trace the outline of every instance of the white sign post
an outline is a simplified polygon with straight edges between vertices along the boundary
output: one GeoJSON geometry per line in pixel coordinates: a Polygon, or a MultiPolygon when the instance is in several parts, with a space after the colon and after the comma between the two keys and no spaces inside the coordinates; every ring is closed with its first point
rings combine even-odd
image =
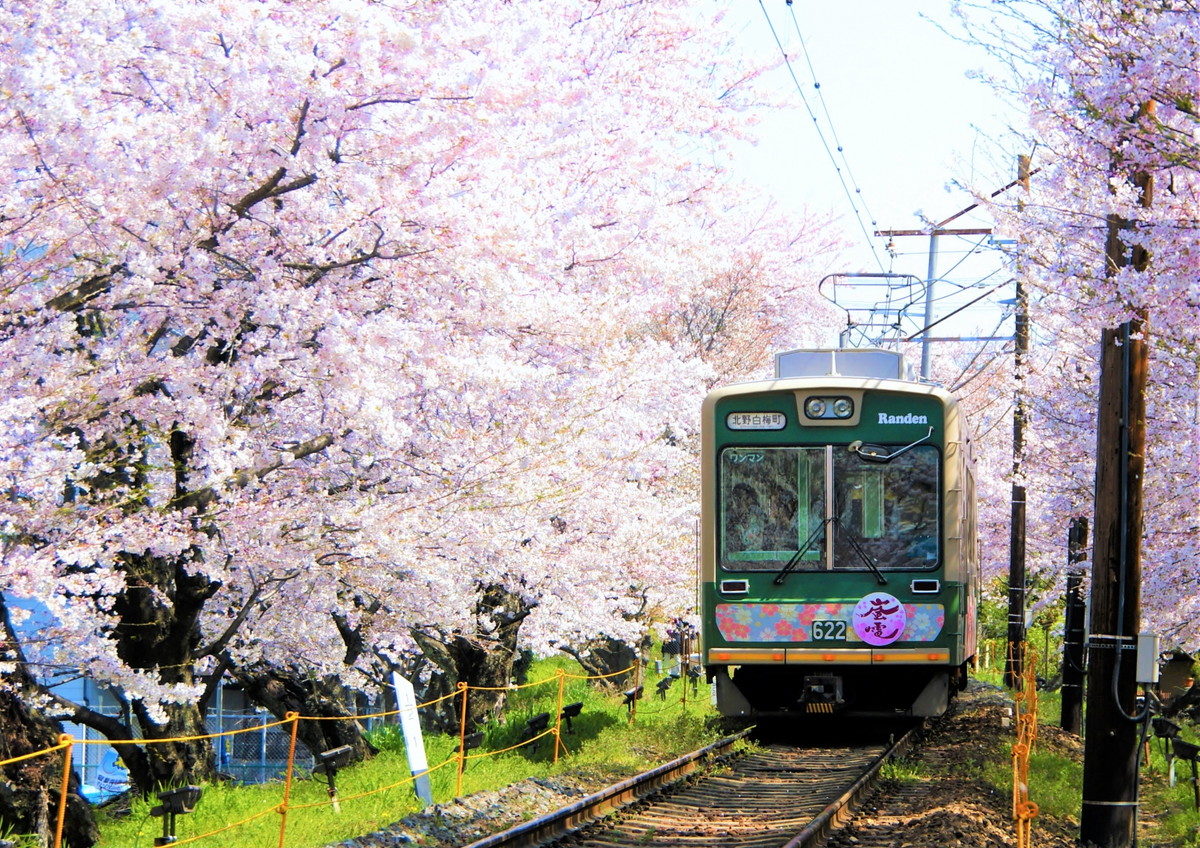
{"type": "Polygon", "coordinates": [[[407,758],[411,774],[415,777],[414,785],[415,793],[425,806],[433,803],[427,760],[417,709],[414,689],[411,683],[394,671],[392,676],[397,698],[401,727],[405,743],[407,758]]]}

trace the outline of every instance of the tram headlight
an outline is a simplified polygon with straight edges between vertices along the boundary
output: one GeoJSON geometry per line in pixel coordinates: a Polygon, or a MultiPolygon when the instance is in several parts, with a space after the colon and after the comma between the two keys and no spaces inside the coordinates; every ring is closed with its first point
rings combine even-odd
{"type": "Polygon", "coordinates": [[[842,396],[814,396],[806,399],[804,406],[804,413],[807,418],[813,420],[841,420],[853,417],[855,410],[853,398],[842,396]]]}

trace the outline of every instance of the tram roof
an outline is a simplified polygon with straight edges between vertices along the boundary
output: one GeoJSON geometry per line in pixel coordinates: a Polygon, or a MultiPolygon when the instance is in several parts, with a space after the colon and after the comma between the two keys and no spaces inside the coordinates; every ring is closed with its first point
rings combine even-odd
{"type": "Polygon", "coordinates": [[[775,375],[777,379],[800,377],[840,377],[884,379],[916,381],[915,373],[900,352],[873,348],[855,348],[851,349],[798,349],[777,353],[775,357],[775,375]]]}
{"type": "Polygon", "coordinates": [[[937,397],[947,406],[957,406],[956,398],[941,385],[919,379],[900,352],[873,348],[819,348],[815,349],[796,349],[775,354],[775,375],[771,378],[731,384],[709,390],[705,405],[713,404],[723,397],[764,391],[805,390],[818,386],[824,388],[857,388],[892,391],[908,394],[925,394],[937,397]]]}

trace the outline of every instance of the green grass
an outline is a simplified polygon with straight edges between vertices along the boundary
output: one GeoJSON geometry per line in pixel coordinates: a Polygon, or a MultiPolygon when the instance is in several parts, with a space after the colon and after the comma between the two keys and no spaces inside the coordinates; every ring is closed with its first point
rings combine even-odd
{"type": "MultiPolygon", "coordinates": [[[[1200,848],[1200,813],[1196,808],[1190,763],[1176,761],[1176,786],[1169,786],[1168,769],[1162,742],[1150,735],[1150,758],[1142,763],[1139,788],[1139,835],[1142,843],[1160,848],[1200,848]]],[[[1036,741],[1029,762],[1030,799],[1038,804],[1040,816],[1048,816],[1078,824],[1082,802],[1083,764],[1074,757],[1052,753],[1036,741]]],[[[1007,798],[1012,794],[1011,746],[1016,737],[1004,736],[998,743],[991,759],[981,766],[984,779],[1007,798]]],[[[1061,693],[1057,691],[1040,691],[1038,695],[1039,726],[1058,726],[1061,719],[1061,693]]],[[[1182,739],[1195,743],[1200,739],[1200,727],[1179,719],[1182,739]]],[[[990,683],[1001,685],[1002,671],[994,669],[976,676],[990,683]]],[[[1037,843],[1038,820],[1034,819],[1033,841],[1037,843]]]]}
{"type": "MultiPolygon", "coordinates": [[[[530,747],[470,760],[462,778],[462,795],[506,786],[528,778],[570,774],[596,784],[613,782],[702,746],[722,735],[704,688],[683,707],[677,682],[665,702],[650,694],[638,703],[637,720],[631,724],[621,695],[606,694],[584,680],[567,679],[561,703],[584,702],[584,710],[562,737],[569,753],[553,763],[553,737],[545,738],[534,752],[530,747]]],[[[418,810],[398,727],[389,724],[370,735],[381,754],[365,763],[339,771],[337,778],[341,812],[335,815],[329,804],[324,778],[298,774],[291,791],[284,846],[288,848],[315,848],[385,828],[418,810]]],[[[197,845],[224,848],[272,848],[279,843],[282,781],[260,785],[215,784],[207,786],[195,812],[177,819],[177,835],[183,840],[253,819],[223,832],[196,840],[197,845]]],[[[1159,848],[1200,848],[1200,814],[1194,809],[1190,765],[1177,762],[1176,787],[1169,786],[1161,741],[1152,739],[1150,760],[1142,769],[1141,798],[1144,843],[1159,848]]],[[[536,662],[529,680],[548,682],[510,692],[504,719],[487,726],[483,746],[471,754],[498,751],[519,743],[528,718],[543,711],[554,714],[558,706],[558,670],[578,675],[575,661],[562,657],[536,662]]],[[[1030,796],[1039,806],[1040,816],[1078,823],[1083,765],[1074,757],[1053,753],[1045,743],[1035,745],[1030,760],[1030,796]]],[[[101,848],[148,848],[162,832],[162,820],[148,815],[152,804],[138,801],[126,818],[101,817],[101,848]]],[[[454,757],[458,737],[425,735],[430,767],[451,761],[430,775],[435,801],[442,804],[456,796],[458,773],[454,757]]],[[[1011,732],[999,736],[990,758],[970,766],[1006,798],[1012,793],[1011,732]]],[[[885,766],[885,775],[902,784],[922,778],[921,763],[902,758],[885,766]]],[[[1058,725],[1061,707],[1058,692],[1038,692],[1038,712],[1041,725],[1058,725]]],[[[999,686],[1003,674],[997,669],[977,676],[999,686]]],[[[1194,742],[1200,735],[1195,726],[1184,723],[1183,737],[1194,742]]],[[[650,676],[644,689],[653,694],[658,677],[650,676]]],[[[1039,821],[1034,819],[1035,844],[1039,821]]]]}
{"type": "Polygon", "coordinates": [[[882,778],[897,784],[904,785],[918,783],[926,774],[919,759],[908,757],[898,757],[884,762],[880,770],[882,778]]]}
{"type": "MultiPolygon", "coordinates": [[[[599,783],[615,781],[712,742],[721,735],[704,686],[683,706],[677,681],[663,702],[650,693],[637,704],[636,722],[631,723],[621,695],[607,694],[582,679],[565,679],[562,703],[585,702],[569,733],[564,722],[562,738],[568,752],[554,764],[554,736],[543,738],[535,751],[529,746],[494,755],[470,758],[462,776],[461,795],[497,788],[531,777],[569,773],[599,783]]],[[[291,787],[284,845],[288,848],[321,846],[384,828],[421,808],[415,797],[399,728],[387,725],[370,736],[381,752],[373,760],[338,771],[336,781],[341,812],[335,814],[328,802],[327,783],[322,775],[298,775],[291,787]]],[[[265,848],[279,843],[283,781],[258,785],[208,784],[194,813],[177,817],[176,833],[180,841],[229,827],[221,833],[196,840],[196,844],[235,848],[265,848]]],[[[527,719],[541,711],[555,715],[559,706],[557,670],[580,674],[573,660],[554,658],[536,663],[529,680],[549,682],[510,692],[503,722],[494,722],[485,729],[485,743],[468,755],[497,751],[520,744],[527,719]]],[[[150,816],[151,802],[136,801],[129,816],[114,818],[101,812],[101,848],[149,848],[162,833],[163,819],[150,816]]],[[[458,795],[457,736],[425,735],[434,802],[444,803],[458,795]]],[[[653,694],[658,677],[650,675],[644,690],[653,694]]]]}
{"type": "MultiPolygon", "coordinates": [[[[1161,740],[1151,738],[1151,755],[1149,761],[1142,769],[1141,798],[1144,808],[1155,812],[1152,831],[1154,845],[1169,845],[1175,848],[1200,848],[1200,813],[1196,810],[1191,764],[1183,761],[1175,761],[1175,787],[1170,786],[1168,768],[1161,740]]],[[[1195,744],[1200,734],[1196,726],[1180,722],[1182,726],[1181,737],[1195,744]]]]}

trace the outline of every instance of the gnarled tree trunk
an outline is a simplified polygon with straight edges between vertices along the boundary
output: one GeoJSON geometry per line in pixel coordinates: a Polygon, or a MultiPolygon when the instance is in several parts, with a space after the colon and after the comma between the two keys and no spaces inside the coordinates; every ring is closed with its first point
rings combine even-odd
{"type": "MultiPolygon", "coordinates": [[[[456,691],[460,681],[468,686],[466,732],[471,733],[496,717],[503,706],[506,689],[510,683],[517,654],[517,639],[521,622],[532,612],[533,605],[520,595],[498,584],[490,584],[482,588],[474,610],[478,624],[473,634],[457,633],[446,635],[435,629],[414,629],[413,636],[425,655],[440,669],[442,682],[437,686],[447,692],[456,691]]],[[[441,702],[437,720],[443,730],[458,731],[461,720],[462,697],[458,696],[441,702]]]]}
{"type": "Polygon", "coordinates": [[[632,685],[636,675],[635,664],[648,653],[651,643],[648,635],[636,649],[625,642],[606,637],[594,640],[581,647],[560,646],[560,650],[576,659],[587,675],[602,679],[600,683],[614,689],[619,689],[632,685]]]}
{"type": "MultiPolygon", "coordinates": [[[[35,834],[42,845],[51,844],[58,815],[64,755],[60,752],[0,767],[0,833],[16,835],[35,834]]],[[[0,687],[0,760],[7,760],[53,747],[63,730],[60,724],[30,709],[30,696],[38,690],[38,684],[30,676],[11,630],[7,610],[0,595],[0,618],[4,623],[5,642],[0,644],[0,661],[15,661],[15,668],[0,687]]],[[[89,848],[98,841],[99,835],[91,806],[79,795],[80,782],[73,770],[69,781],[63,840],[69,848],[89,848]]]]}
{"type": "Polygon", "coordinates": [[[299,673],[282,668],[257,666],[246,668],[232,668],[231,673],[250,699],[265,708],[282,721],[290,711],[322,720],[300,720],[296,735],[318,761],[322,752],[346,746],[351,747],[350,762],[359,762],[374,755],[376,750],[363,735],[361,727],[346,708],[335,681],[303,677],[299,673]]]}
{"type": "MultiPolygon", "coordinates": [[[[126,577],[126,588],[113,605],[121,620],[115,630],[118,656],[131,667],[155,673],[163,685],[195,684],[194,671],[200,640],[199,619],[205,604],[220,585],[188,569],[195,564],[186,553],[174,557],[122,554],[126,577]]],[[[165,787],[211,780],[216,776],[212,740],[200,739],[183,742],[154,742],[158,740],[207,735],[203,703],[165,705],[167,724],[158,724],[142,703],[134,702],[133,708],[146,743],[144,758],[126,757],[131,782],[146,796],[165,787]]]]}

